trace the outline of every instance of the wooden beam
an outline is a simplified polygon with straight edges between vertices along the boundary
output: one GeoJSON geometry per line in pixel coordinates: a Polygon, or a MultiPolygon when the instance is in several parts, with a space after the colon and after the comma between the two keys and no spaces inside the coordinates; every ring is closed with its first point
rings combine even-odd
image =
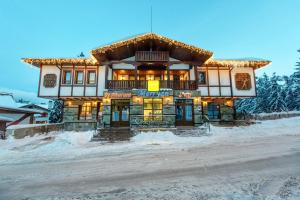
{"type": "Polygon", "coordinates": [[[83,83],[84,87],[83,96],[86,96],[86,81],[87,67],[86,63],[84,63],[84,75],[83,79],[84,77],[83,83]]]}
{"type": "Polygon", "coordinates": [[[75,70],[75,66],[73,63],[72,67],[72,71],[71,84],[71,96],[73,96],[73,92],[74,78],[75,70]]]}
{"type": "Polygon", "coordinates": [[[107,86],[107,82],[108,78],[107,80],[108,76],[108,67],[109,66],[105,65],[105,89],[107,89],[108,85],[107,86]]]}
{"type": "Polygon", "coordinates": [[[233,97],[233,93],[232,82],[232,73],[231,75],[232,68],[229,68],[229,75],[230,85],[231,97],[233,97]]]}
{"type": "Polygon", "coordinates": [[[207,82],[208,96],[210,96],[210,90],[209,77],[208,68],[206,65],[206,74],[207,82]]]}
{"type": "Polygon", "coordinates": [[[97,66],[96,71],[96,96],[98,96],[98,86],[99,74],[99,70],[100,66],[97,66]]]}
{"type": "Polygon", "coordinates": [[[219,66],[217,66],[218,78],[219,92],[220,97],[221,95],[221,86],[220,77],[220,73],[219,66]]]}
{"type": "MultiPolygon", "coordinates": [[[[59,85],[58,90],[58,99],[60,97],[61,83],[61,79],[62,79],[61,75],[62,69],[62,64],[61,67],[59,69],[59,83],[58,87],[59,85]]],[[[57,64],[56,66],[58,66],[57,64]]]]}
{"type": "Polygon", "coordinates": [[[40,74],[39,79],[38,92],[38,98],[40,95],[40,88],[41,82],[42,70],[42,66],[44,65],[40,64],[40,74]]]}
{"type": "Polygon", "coordinates": [[[170,67],[168,64],[167,69],[167,86],[169,89],[170,85],[170,67]]]}

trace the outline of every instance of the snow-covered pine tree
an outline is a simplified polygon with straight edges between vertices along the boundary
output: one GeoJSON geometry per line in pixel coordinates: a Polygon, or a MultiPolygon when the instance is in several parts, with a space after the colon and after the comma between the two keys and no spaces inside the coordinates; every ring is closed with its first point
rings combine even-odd
{"type": "Polygon", "coordinates": [[[283,88],[282,89],[282,85],[279,84],[279,81],[281,81],[280,77],[275,74],[277,73],[273,73],[272,77],[270,79],[270,85],[268,89],[266,90],[270,92],[270,96],[268,96],[267,100],[268,100],[267,104],[271,112],[277,112],[286,111],[288,110],[287,107],[284,97],[285,94],[283,88]]]}
{"type": "MultiPolygon", "coordinates": [[[[294,109],[299,110],[300,110],[300,61],[298,61],[297,63],[296,61],[296,66],[295,70],[297,70],[291,75],[292,81],[293,79],[292,89],[294,96],[295,100],[294,98],[294,109]]],[[[300,49],[298,51],[300,54],[300,49]]]]}
{"type": "Polygon", "coordinates": [[[63,118],[63,102],[60,100],[55,100],[53,104],[53,106],[51,110],[50,109],[49,119],[49,123],[58,123],[62,122],[63,118]]]}
{"type": "Polygon", "coordinates": [[[258,78],[256,84],[257,82],[257,87],[256,85],[257,91],[257,96],[255,99],[255,106],[253,110],[254,113],[258,113],[267,112],[265,113],[271,112],[268,103],[268,98],[270,94],[268,89],[270,86],[270,80],[269,76],[265,73],[264,72],[263,76],[258,78]]]}
{"type": "Polygon", "coordinates": [[[284,81],[283,90],[284,92],[283,97],[289,111],[291,111],[295,109],[295,96],[293,90],[293,80],[292,76],[283,76],[282,78],[284,81]]]}

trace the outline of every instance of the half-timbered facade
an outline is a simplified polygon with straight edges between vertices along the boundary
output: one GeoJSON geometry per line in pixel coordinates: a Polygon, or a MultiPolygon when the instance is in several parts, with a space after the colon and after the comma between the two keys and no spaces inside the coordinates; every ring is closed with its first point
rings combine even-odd
{"type": "Polygon", "coordinates": [[[124,126],[132,127],[139,126],[164,126],[168,127],[179,126],[196,126],[202,124],[205,117],[215,121],[229,121],[234,119],[234,100],[238,98],[256,97],[255,80],[255,70],[270,63],[270,61],[260,60],[218,60],[213,58],[213,53],[209,51],[152,33],[147,33],[91,50],[91,56],[87,58],[26,58],[22,61],[40,68],[40,76],[38,96],[46,98],[60,99],[64,101],[64,121],[69,123],[88,122],[97,122],[107,127],[124,126]]]}

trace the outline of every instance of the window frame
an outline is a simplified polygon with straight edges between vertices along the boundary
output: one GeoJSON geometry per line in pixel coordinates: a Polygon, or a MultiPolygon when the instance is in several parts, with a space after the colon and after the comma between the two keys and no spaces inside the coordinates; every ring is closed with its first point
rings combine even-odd
{"type": "Polygon", "coordinates": [[[74,79],[72,80],[74,80],[73,84],[76,85],[84,85],[85,83],[85,73],[84,69],[76,69],[74,75],[74,79]],[[82,76],[82,83],[78,83],[78,72],[82,72],[83,73],[82,76]]]}
{"type": "Polygon", "coordinates": [[[208,74],[207,71],[205,71],[201,70],[203,71],[198,71],[197,75],[198,77],[197,76],[198,80],[198,84],[201,85],[207,85],[207,78],[208,74]],[[201,83],[199,77],[200,73],[204,73],[205,81],[204,83],[201,83]]]}
{"type": "Polygon", "coordinates": [[[61,79],[61,84],[64,85],[72,85],[73,77],[72,78],[73,70],[71,69],[64,69],[62,70],[61,79]],[[67,83],[66,80],[66,76],[65,76],[67,71],[68,72],[70,73],[70,82],[67,83]]]}
{"type": "MultiPolygon", "coordinates": [[[[101,109],[97,107],[102,105],[99,105],[101,104],[96,103],[96,106],[95,106],[93,101],[84,101],[83,104],[78,107],[79,111],[78,109],[78,120],[94,120],[93,117],[93,109],[97,109],[96,113],[97,112],[98,112],[98,109],[101,109]],[[88,115],[87,107],[88,108],[90,109],[90,114],[88,115]],[[90,104],[90,107],[86,106],[86,104],[90,104]],[[83,111],[84,107],[87,110],[83,111]]],[[[98,113],[96,114],[98,115],[98,113]]],[[[96,117],[97,119],[97,116],[96,117]]]]}
{"type": "Polygon", "coordinates": [[[86,72],[86,84],[89,85],[96,85],[97,83],[97,70],[95,69],[87,69],[86,72]],[[90,83],[90,77],[89,76],[91,72],[94,72],[95,74],[95,78],[94,83],[90,83]]]}
{"type": "MultiPolygon", "coordinates": [[[[161,98],[143,98],[143,115],[144,121],[163,121],[163,99],[161,98]],[[162,103],[158,105],[161,105],[161,109],[156,109],[155,110],[154,105],[159,103],[154,103],[153,99],[159,99],[161,102],[162,103]],[[145,109],[145,100],[149,100],[147,99],[151,99],[151,109],[145,109]],[[145,113],[145,111],[150,111],[152,112],[151,116],[149,115],[146,116],[145,113]],[[157,115],[159,114],[154,114],[153,115],[154,111],[161,111],[161,114],[157,115]],[[160,120],[155,119],[157,116],[159,119],[160,120]],[[146,119],[147,118],[149,119],[146,119]]],[[[148,102],[147,104],[149,104],[148,102]]]]}

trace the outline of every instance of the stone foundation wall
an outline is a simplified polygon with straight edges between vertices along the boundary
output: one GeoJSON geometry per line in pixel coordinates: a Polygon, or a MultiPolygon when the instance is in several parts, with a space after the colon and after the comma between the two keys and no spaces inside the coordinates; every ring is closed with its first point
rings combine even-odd
{"type": "Polygon", "coordinates": [[[28,127],[17,127],[19,126],[8,128],[6,131],[6,137],[9,135],[13,136],[15,139],[19,139],[23,138],[27,136],[33,136],[37,134],[43,134],[55,131],[62,131],[64,128],[63,122],[58,124],[44,124],[36,125],[38,124],[30,125],[26,126],[28,127]]]}
{"type": "Polygon", "coordinates": [[[98,122],[90,120],[92,121],[80,121],[68,122],[64,122],[64,130],[67,131],[83,131],[96,130],[97,128],[97,123],[98,122]]]}
{"type": "Polygon", "coordinates": [[[221,121],[233,121],[234,119],[234,111],[233,107],[230,107],[223,104],[220,105],[221,121]]]}

